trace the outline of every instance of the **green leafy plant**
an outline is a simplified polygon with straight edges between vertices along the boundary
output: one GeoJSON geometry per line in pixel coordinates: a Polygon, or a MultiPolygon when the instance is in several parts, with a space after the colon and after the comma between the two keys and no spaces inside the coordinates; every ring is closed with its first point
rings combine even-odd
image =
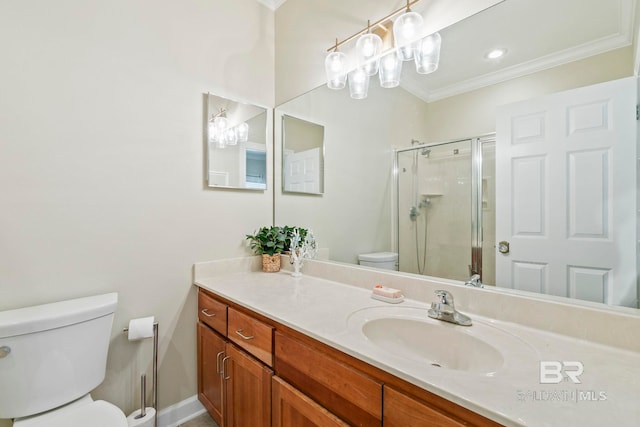
{"type": "Polygon", "coordinates": [[[264,254],[272,256],[284,252],[287,241],[287,233],[283,227],[273,226],[265,226],[256,231],[253,235],[246,235],[246,239],[250,241],[250,248],[258,255],[264,254]]]}

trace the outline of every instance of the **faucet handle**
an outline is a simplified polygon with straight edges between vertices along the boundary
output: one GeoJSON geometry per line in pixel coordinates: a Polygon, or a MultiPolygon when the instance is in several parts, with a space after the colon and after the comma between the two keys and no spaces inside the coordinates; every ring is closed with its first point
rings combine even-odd
{"type": "Polygon", "coordinates": [[[448,305],[452,307],[454,306],[454,300],[453,295],[449,292],[445,290],[437,290],[433,292],[435,293],[435,295],[439,297],[440,303],[443,304],[448,305]]]}

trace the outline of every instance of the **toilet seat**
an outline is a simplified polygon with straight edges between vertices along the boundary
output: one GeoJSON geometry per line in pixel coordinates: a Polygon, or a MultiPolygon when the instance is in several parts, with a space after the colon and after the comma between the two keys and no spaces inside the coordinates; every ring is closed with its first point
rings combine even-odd
{"type": "Polygon", "coordinates": [[[67,406],[35,416],[15,420],[14,427],[128,427],[127,419],[120,409],[111,403],[101,400],[93,401],[89,396],[89,402],[84,398],[79,402],[75,402],[67,406]]]}

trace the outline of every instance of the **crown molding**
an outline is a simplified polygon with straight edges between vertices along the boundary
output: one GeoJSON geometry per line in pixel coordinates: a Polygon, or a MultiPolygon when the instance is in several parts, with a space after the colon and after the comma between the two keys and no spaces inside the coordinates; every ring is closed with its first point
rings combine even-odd
{"type": "Polygon", "coordinates": [[[602,53],[627,46],[631,44],[627,35],[622,34],[617,36],[606,37],[595,42],[573,48],[510,67],[475,78],[470,79],[445,87],[430,91],[426,96],[422,96],[427,102],[431,102],[472,91],[545,70],[602,53]]]}

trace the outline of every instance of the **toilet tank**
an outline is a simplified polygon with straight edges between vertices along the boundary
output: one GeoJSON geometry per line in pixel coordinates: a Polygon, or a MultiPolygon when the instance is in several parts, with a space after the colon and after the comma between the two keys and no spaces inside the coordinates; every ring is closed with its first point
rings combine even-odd
{"type": "Polygon", "coordinates": [[[375,253],[360,254],[358,258],[360,265],[377,268],[391,270],[397,270],[398,254],[394,252],[377,252],[375,253]]]}
{"type": "Polygon", "coordinates": [[[88,393],[104,380],[108,350],[114,313],[117,305],[117,292],[70,300],[0,312],[0,419],[23,417],[52,409],[70,402],[88,393]]]}

